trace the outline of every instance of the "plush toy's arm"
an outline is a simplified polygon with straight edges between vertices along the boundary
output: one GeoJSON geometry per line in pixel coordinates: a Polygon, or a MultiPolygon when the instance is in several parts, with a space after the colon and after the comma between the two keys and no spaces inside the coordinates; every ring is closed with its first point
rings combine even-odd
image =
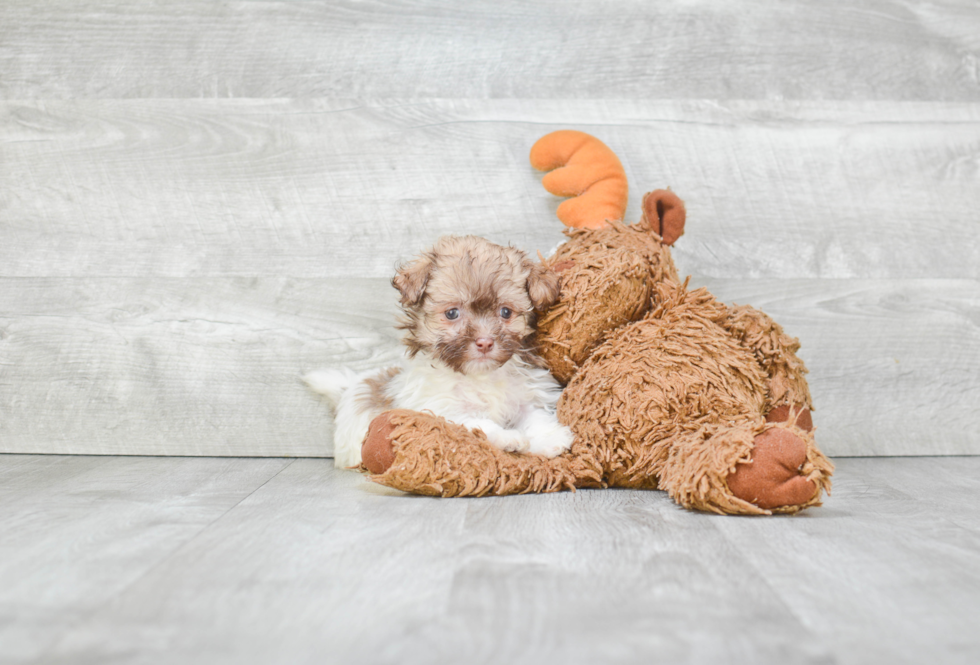
{"type": "Polygon", "coordinates": [[[566,226],[580,228],[602,228],[607,220],[622,221],[626,209],[628,198],[628,186],[625,172],[619,159],[605,144],[589,134],[572,130],[560,130],[549,134],[538,140],[531,149],[530,160],[533,167],[543,171],[550,171],[542,180],[543,187],[556,196],[573,197],[558,206],[557,215],[566,226]]]}
{"type": "Polygon", "coordinates": [[[410,493],[447,497],[500,495],[558,491],[580,487],[602,487],[602,474],[597,462],[586,454],[569,454],[550,459],[537,455],[504,452],[491,445],[482,432],[475,432],[431,414],[405,410],[392,410],[379,415],[372,423],[362,449],[364,466],[374,481],[410,493]]]}

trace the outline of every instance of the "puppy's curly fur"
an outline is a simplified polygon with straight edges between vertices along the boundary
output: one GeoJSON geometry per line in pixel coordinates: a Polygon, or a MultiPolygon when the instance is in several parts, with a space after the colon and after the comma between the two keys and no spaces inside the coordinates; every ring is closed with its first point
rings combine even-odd
{"type": "Polygon", "coordinates": [[[502,365],[515,353],[531,363],[539,362],[530,352],[528,341],[534,332],[535,313],[553,304],[558,298],[558,276],[540,264],[530,261],[524,253],[516,248],[499,246],[476,236],[448,236],[439,240],[434,247],[412,262],[400,268],[391,283],[401,294],[401,304],[405,314],[399,327],[406,331],[404,341],[412,358],[420,352],[432,355],[459,373],[502,365]],[[480,354],[475,344],[481,338],[493,340],[490,353],[480,354]],[[456,319],[447,319],[447,313],[456,312],[456,319]]]}
{"type": "Polygon", "coordinates": [[[357,466],[360,462],[360,448],[371,420],[386,409],[399,408],[428,411],[485,433],[493,444],[505,450],[554,456],[571,447],[571,431],[558,423],[554,410],[561,388],[532,351],[536,313],[557,302],[558,276],[516,248],[500,246],[475,236],[446,236],[414,260],[399,268],[391,283],[399,292],[403,315],[399,323],[408,352],[404,365],[358,376],[350,372],[331,370],[312,373],[305,378],[312,388],[330,397],[336,405],[335,460],[337,466],[357,466]]]}

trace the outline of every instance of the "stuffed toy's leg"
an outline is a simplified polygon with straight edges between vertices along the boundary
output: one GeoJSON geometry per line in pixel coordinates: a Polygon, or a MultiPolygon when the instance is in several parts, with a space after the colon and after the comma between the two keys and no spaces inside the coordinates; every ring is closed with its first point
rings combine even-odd
{"type": "Polygon", "coordinates": [[[796,354],[800,347],[799,341],[787,335],[780,326],[767,315],[749,306],[729,308],[728,316],[718,322],[736,337],[743,346],[752,352],[768,377],[768,391],[765,409],[767,422],[781,425],[786,429],[769,429],[757,439],[752,463],[739,464],[727,483],[735,495],[744,497],[760,506],[774,508],[791,495],[802,495],[805,491],[798,478],[805,476],[821,490],[829,493],[833,465],[817,448],[812,435],[811,398],[805,377],[806,367],[796,354]],[[795,476],[789,472],[798,467],[803,470],[795,476]]]}
{"type": "Polygon", "coordinates": [[[794,512],[819,503],[820,491],[829,488],[830,465],[815,447],[810,433],[790,425],[765,424],[760,435],[752,425],[718,430],[712,437],[700,433],[678,436],[669,445],[669,456],[659,466],[659,481],[651,477],[633,477],[621,472],[604,473],[603,464],[583,443],[576,442],[570,452],[552,460],[533,455],[503,452],[489,444],[483,435],[429,414],[400,410],[385,412],[373,420],[362,449],[363,465],[375,482],[410,493],[445,497],[503,495],[605,486],[604,479],[614,486],[663,489],[683,507],[726,514],[767,514],[771,512],[794,512]]]}
{"type": "Polygon", "coordinates": [[[793,513],[820,503],[821,492],[829,489],[829,478],[832,467],[814,444],[812,434],[793,425],[766,423],[761,433],[751,425],[721,428],[710,435],[700,432],[678,436],[670,443],[669,453],[660,475],[660,487],[683,507],[727,514],[746,514],[793,513]]]}
{"type": "Polygon", "coordinates": [[[768,378],[767,411],[773,412],[772,422],[785,422],[788,418],[790,408],[794,408],[797,413],[798,420],[796,424],[805,429],[812,429],[809,410],[813,407],[805,375],[808,370],[796,354],[800,347],[799,341],[785,333],[781,326],[764,313],[749,306],[729,307],[727,316],[717,321],[726,329],[746,348],[752,352],[768,378]]]}
{"type": "Polygon", "coordinates": [[[362,448],[363,467],[372,474],[372,480],[393,488],[417,494],[448,497],[499,495],[560,491],[577,487],[602,487],[601,470],[596,462],[579,446],[573,446],[570,453],[551,459],[535,455],[504,452],[490,444],[482,432],[473,431],[430,414],[404,410],[391,410],[383,413],[373,420],[362,448]]]}
{"type": "MultiPolygon", "coordinates": [[[[817,450],[802,411],[810,400],[801,372],[797,383],[780,379],[796,391],[784,391],[785,418],[772,413],[769,397],[773,380],[755,348],[742,342],[747,337],[771,339],[777,332],[767,317],[760,322],[747,311],[738,319],[744,334],[736,335],[721,323],[730,321],[730,311],[702,289],[689,291],[658,286],[660,306],[644,319],[629,325],[600,345],[567,387],[559,403],[559,413],[580,439],[601,456],[609,485],[632,487],[651,479],[684,507],[723,513],[750,514],[796,511],[819,502],[821,491],[829,487],[830,464],[817,450]]],[[[780,371],[799,361],[793,356],[781,359],[780,371]]],[[[776,350],[789,354],[785,344],[776,350]]]]}

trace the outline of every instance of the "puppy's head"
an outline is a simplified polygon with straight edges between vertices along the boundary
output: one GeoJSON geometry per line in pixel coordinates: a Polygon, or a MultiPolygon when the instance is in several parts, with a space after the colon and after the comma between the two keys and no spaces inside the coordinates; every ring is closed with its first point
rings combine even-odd
{"type": "Polygon", "coordinates": [[[431,250],[399,269],[392,282],[401,294],[401,304],[405,314],[400,327],[407,331],[404,340],[411,356],[423,352],[437,358],[457,372],[470,373],[490,371],[504,364],[516,353],[528,354],[527,343],[534,331],[535,313],[553,304],[558,299],[558,278],[555,273],[532,261],[521,251],[512,247],[503,247],[476,236],[448,236],[440,239],[431,250]]]}

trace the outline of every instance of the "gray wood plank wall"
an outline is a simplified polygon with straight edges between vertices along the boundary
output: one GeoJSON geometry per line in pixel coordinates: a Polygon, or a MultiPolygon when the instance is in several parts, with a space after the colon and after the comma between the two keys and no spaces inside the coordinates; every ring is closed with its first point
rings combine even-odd
{"type": "Polygon", "coordinates": [[[980,5],[973,2],[712,2],[690,3],[584,2],[113,2],[104,0],[64,3],[11,0],[0,5],[0,452],[312,456],[330,454],[329,413],[297,380],[302,371],[337,363],[366,368],[398,357],[389,278],[395,264],[444,233],[475,233],[547,254],[561,238],[553,199],[526,162],[529,145],[547,131],[568,126],[595,133],[621,155],[632,186],[628,219],[636,219],[643,191],[669,185],[689,203],[689,229],[674,251],[680,270],[725,300],[760,306],[801,339],[816,404],[819,442],[833,455],[980,454],[980,96],[980,5]]]}

